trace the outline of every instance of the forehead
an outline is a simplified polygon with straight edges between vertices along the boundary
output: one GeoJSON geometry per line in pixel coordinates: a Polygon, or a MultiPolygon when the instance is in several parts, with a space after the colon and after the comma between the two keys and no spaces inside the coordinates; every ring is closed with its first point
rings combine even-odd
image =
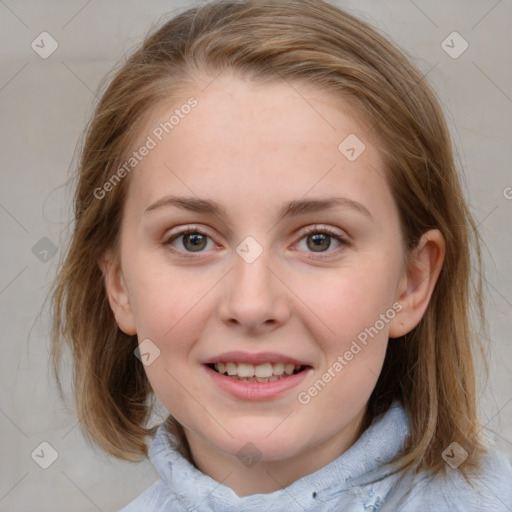
{"type": "Polygon", "coordinates": [[[286,195],[289,200],[304,196],[314,186],[316,194],[331,193],[333,187],[350,189],[367,187],[373,183],[381,188],[384,184],[382,162],[376,141],[369,136],[368,126],[353,106],[317,88],[283,80],[264,84],[251,82],[227,72],[214,79],[200,81],[185,94],[169,103],[159,105],[151,111],[134,147],[135,151],[151,138],[151,149],[141,160],[132,174],[128,200],[147,205],[167,193],[183,193],[201,196],[226,195],[234,199],[234,194],[249,196],[255,201],[286,195]],[[361,155],[355,160],[347,158],[346,149],[353,149],[361,155]]]}

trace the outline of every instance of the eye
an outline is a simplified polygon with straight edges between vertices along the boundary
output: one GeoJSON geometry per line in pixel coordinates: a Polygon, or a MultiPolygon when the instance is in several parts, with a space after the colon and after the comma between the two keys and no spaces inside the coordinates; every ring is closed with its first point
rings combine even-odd
{"type": "Polygon", "coordinates": [[[204,252],[204,250],[208,245],[209,240],[214,248],[215,245],[208,235],[201,230],[195,227],[189,227],[170,235],[164,239],[163,244],[167,246],[172,252],[184,257],[195,257],[192,255],[186,253],[197,253],[204,252]],[[176,245],[181,245],[181,247],[176,247],[176,245]]]}
{"type": "MultiPolygon", "coordinates": [[[[327,227],[316,226],[309,228],[304,232],[299,244],[304,240],[306,241],[306,249],[300,249],[313,252],[314,253],[325,253],[331,248],[333,238],[338,245],[337,247],[349,245],[347,241],[342,235],[327,227]]],[[[329,251],[327,256],[322,255],[322,254],[313,257],[320,259],[330,256],[335,250],[329,251]]]]}
{"type": "MultiPolygon", "coordinates": [[[[191,226],[171,234],[164,239],[163,244],[168,247],[171,252],[183,257],[195,257],[193,253],[203,253],[208,247],[208,243],[211,242],[209,249],[217,247],[208,234],[195,226],[191,226]]],[[[299,246],[304,239],[306,241],[305,248],[298,247],[302,250],[318,254],[312,258],[319,259],[330,257],[337,249],[331,250],[332,243],[333,239],[337,245],[337,248],[349,245],[348,241],[339,233],[327,227],[315,225],[304,231],[297,245],[299,246]]]]}

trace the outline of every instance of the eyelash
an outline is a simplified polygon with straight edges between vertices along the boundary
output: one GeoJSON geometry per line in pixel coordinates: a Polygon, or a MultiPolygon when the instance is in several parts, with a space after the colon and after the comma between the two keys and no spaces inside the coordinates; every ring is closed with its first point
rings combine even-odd
{"type": "MultiPolygon", "coordinates": [[[[349,246],[349,242],[344,237],[327,227],[318,228],[316,225],[307,229],[303,232],[299,241],[312,235],[317,234],[324,234],[340,243],[340,247],[332,251],[328,251],[326,256],[321,253],[310,252],[314,254],[313,259],[320,260],[330,258],[332,253],[345,246],[349,246]]],[[[197,258],[201,251],[196,254],[175,249],[171,244],[173,242],[182,236],[189,234],[199,234],[211,239],[211,237],[204,231],[198,228],[189,228],[184,229],[165,238],[162,245],[168,246],[168,249],[173,253],[184,258],[197,258]]]]}

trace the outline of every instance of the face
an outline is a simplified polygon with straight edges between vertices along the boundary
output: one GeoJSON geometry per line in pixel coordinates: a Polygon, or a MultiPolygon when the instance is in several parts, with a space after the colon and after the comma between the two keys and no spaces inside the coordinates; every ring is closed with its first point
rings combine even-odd
{"type": "Polygon", "coordinates": [[[398,213],[386,181],[377,142],[368,136],[367,128],[348,104],[337,103],[326,92],[302,86],[293,88],[286,82],[258,85],[224,73],[203,90],[193,90],[170,107],[155,108],[140,136],[138,147],[151,137],[156,144],[131,173],[121,232],[119,287],[115,315],[122,330],[137,334],[149,356],[145,370],[156,395],[185,429],[192,451],[199,459],[206,452],[232,458],[248,443],[255,445],[263,461],[302,460],[303,467],[315,467],[315,460],[325,455],[333,459],[353,443],[382,366],[389,335],[399,316],[397,302],[404,279],[402,245],[398,213]],[[191,95],[198,103],[167,133],[156,130],[191,95]],[[263,376],[255,383],[235,377],[255,373],[263,376]],[[238,374],[231,376],[219,374],[218,369],[238,374]],[[288,377],[284,369],[301,371],[288,377]]]}

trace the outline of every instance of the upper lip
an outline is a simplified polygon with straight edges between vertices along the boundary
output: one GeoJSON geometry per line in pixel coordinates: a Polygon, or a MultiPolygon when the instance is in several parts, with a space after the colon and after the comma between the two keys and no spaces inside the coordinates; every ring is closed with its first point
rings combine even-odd
{"type": "Polygon", "coordinates": [[[217,355],[206,360],[201,364],[213,364],[221,362],[225,363],[230,362],[243,363],[255,365],[266,363],[276,363],[291,364],[303,366],[312,366],[304,361],[292,357],[277,353],[271,352],[265,352],[253,353],[238,351],[230,351],[217,355]]]}

